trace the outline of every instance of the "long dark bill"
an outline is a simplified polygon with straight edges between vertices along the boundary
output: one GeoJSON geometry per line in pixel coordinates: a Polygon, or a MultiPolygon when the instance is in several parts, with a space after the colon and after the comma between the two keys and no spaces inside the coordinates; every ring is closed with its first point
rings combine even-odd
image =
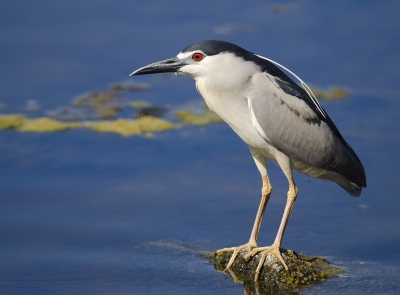
{"type": "Polygon", "coordinates": [[[140,75],[158,73],[171,72],[175,72],[180,68],[185,65],[182,61],[175,57],[173,58],[172,58],[153,63],[138,69],[130,74],[129,76],[140,75]]]}

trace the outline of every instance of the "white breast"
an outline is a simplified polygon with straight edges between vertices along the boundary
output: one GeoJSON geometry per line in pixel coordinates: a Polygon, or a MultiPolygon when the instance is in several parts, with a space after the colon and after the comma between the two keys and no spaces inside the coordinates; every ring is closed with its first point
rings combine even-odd
{"type": "Polygon", "coordinates": [[[268,142],[261,136],[253,125],[252,122],[247,100],[246,98],[239,94],[241,89],[236,89],[236,91],[231,90],[223,90],[219,87],[216,87],[215,80],[211,80],[203,78],[196,78],[196,86],[199,92],[203,97],[210,110],[214,112],[224,120],[245,143],[271,159],[275,159],[275,148],[268,144],[268,142]]]}

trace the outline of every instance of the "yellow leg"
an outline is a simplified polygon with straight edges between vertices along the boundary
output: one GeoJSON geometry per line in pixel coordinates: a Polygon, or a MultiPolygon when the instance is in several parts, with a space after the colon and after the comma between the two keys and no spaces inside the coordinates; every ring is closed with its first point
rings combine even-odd
{"type": "Polygon", "coordinates": [[[267,175],[263,176],[262,177],[263,184],[262,191],[262,197],[258,210],[255,221],[250,237],[250,241],[253,241],[255,244],[258,239],[258,237],[261,226],[262,221],[267,204],[271,195],[272,189],[269,179],[267,175]]]}
{"type": "Polygon", "coordinates": [[[242,249],[247,249],[250,251],[255,248],[257,248],[257,241],[264,213],[271,194],[272,188],[269,179],[267,175],[262,176],[263,185],[262,190],[262,196],[261,200],[256,217],[250,237],[249,242],[243,245],[237,247],[227,248],[222,249],[217,251],[217,253],[228,251],[234,251],[226,267],[225,271],[229,270],[233,263],[235,259],[242,249]]]}
{"type": "Polygon", "coordinates": [[[255,277],[255,282],[257,281],[262,267],[267,256],[272,254],[275,255],[285,268],[287,271],[288,268],[281,255],[281,249],[280,247],[286,227],[296,199],[298,194],[298,190],[292,178],[290,176],[289,181],[289,190],[287,196],[287,201],[284,212],[278,231],[277,235],[274,242],[271,246],[267,247],[261,247],[254,249],[244,257],[247,260],[258,252],[262,252],[258,266],[256,270],[255,277]]]}

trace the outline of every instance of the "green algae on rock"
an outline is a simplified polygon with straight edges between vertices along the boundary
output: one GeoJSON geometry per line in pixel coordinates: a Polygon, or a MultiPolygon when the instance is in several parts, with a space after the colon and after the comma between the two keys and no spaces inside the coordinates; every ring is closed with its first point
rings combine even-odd
{"type": "Polygon", "coordinates": [[[158,118],[150,116],[146,116],[138,119],[119,119],[114,121],[110,121],[90,122],[84,124],[85,127],[93,130],[99,132],[109,132],[116,133],[122,136],[131,136],[143,134],[149,134],[149,132],[160,132],[177,128],[177,126],[165,120],[158,118]]]}
{"type": "MultiPolygon", "coordinates": [[[[245,294],[300,294],[297,289],[324,282],[328,278],[334,277],[341,273],[345,272],[344,270],[331,266],[329,261],[322,257],[313,257],[295,253],[291,251],[282,252],[282,256],[289,269],[287,272],[274,255],[268,255],[261,270],[257,283],[254,283],[255,273],[259,261],[260,253],[256,255],[247,261],[243,257],[249,252],[242,250],[235,260],[229,272],[233,278],[235,282],[244,283],[246,289],[254,289],[254,292],[250,292],[245,294]]],[[[220,253],[214,252],[204,255],[211,260],[217,270],[223,272],[231,256],[232,250],[220,253]]]]}
{"type": "Polygon", "coordinates": [[[25,117],[24,115],[16,114],[11,114],[7,115],[0,115],[0,130],[4,130],[9,129],[16,128],[20,126],[24,123],[25,119],[25,117]]]}
{"type": "Polygon", "coordinates": [[[80,128],[83,126],[79,123],[69,123],[61,122],[45,117],[41,117],[43,118],[31,119],[26,119],[24,120],[22,125],[16,127],[16,130],[20,132],[46,132],[63,131],[71,129],[75,129],[80,128]]]}
{"type": "Polygon", "coordinates": [[[325,99],[332,100],[341,99],[345,98],[349,96],[349,92],[342,88],[337,86],[333,86],[335,87],[331,87],[328,91],[324,91],[313,87],[310,87],[310,88],[316,97],[320,99],[325,99]]]}
{"type": "Polygon", "coordinates": [[[219,116],[212,112],[207,109],[205,109],[200,113],[198,114],[193,112],[189,110],[184,110],[176,111],[175,114],[176,119],[180,121],[183,125],[208,125],[214,123],[219,123],[223,122],[221,118],[219,116]]]}

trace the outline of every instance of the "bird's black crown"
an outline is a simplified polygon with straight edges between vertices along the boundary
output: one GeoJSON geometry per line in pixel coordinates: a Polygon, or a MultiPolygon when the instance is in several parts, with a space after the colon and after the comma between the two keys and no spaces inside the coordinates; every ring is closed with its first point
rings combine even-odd
{"type": "Polygon", "coordinates": [[[216,55],[222,52],[229,52],[241,57],[253,55],[254,54],[236,45],[226,41],[218,40],[203,40],[205,41],[200,41],[192,44],[181,51],[184,52],[190,52],[200,50],[209,56],[216,55]]]}

